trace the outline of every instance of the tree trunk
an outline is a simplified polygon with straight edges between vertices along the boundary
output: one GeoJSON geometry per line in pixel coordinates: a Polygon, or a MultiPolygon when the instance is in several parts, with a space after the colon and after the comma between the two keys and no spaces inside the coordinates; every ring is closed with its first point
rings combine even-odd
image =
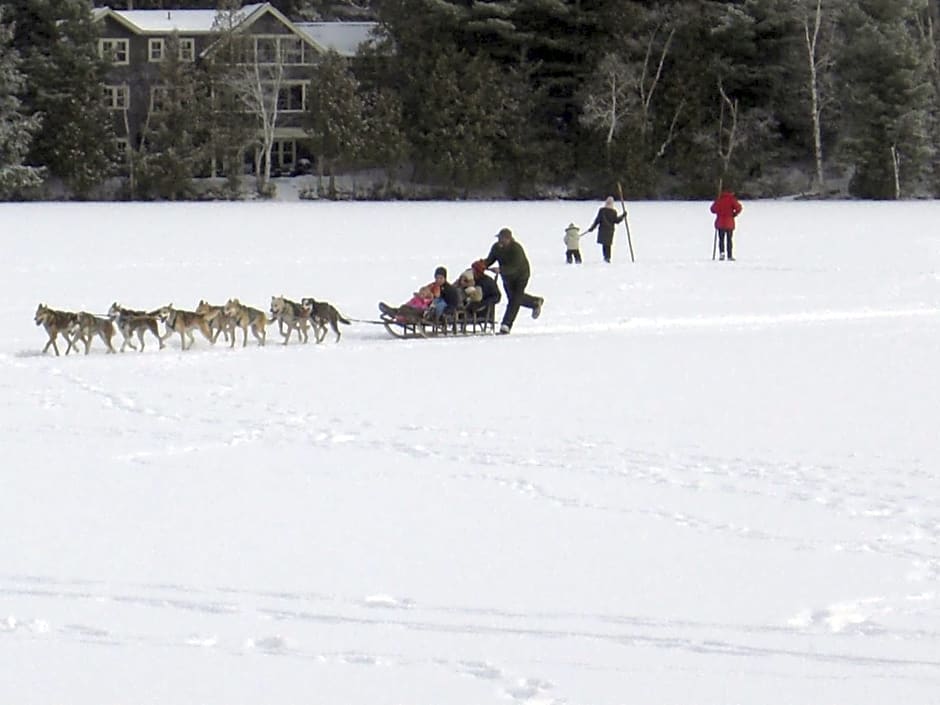
{"type": "Polygon", "coordinates": [[[810,84],[811,114],[817,189],[822,192],[824,184],[823,158],[821,136],[821,115],[818,80],[818,39],[822,16],[822,0],[817,0],[813,25],[811,33],[808,18],[804,17],[804,29],[810,78],[810,84]]]}
{"type": "Polygon", "coordinates": [[[901,157],[896,145],[892,145],[890,149],[892,160],[892,167],[894,183],[894,194],[895,200],[900,200],[901,196],[900,175],[900,167],[901,157]]]}

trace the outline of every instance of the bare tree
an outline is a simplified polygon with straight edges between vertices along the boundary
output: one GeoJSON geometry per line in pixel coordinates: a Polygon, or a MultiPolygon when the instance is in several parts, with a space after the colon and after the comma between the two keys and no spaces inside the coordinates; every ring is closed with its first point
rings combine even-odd
{"type": "Polygon", "coordinates": [[[833,30],[834,16],[838,9],[837,1],[811,0],[803,0],[797,6],[802,26],[808,73],[809,106],[815,167],[815,180],[817,189],[823,190],[825,183],[822,132],[823,113],[828,103],[824,88],[826,83],[825,78],[832,68],[834,62],[833,57],[831,36],[833,30]]]}
{"type": "Polygon", "coordinates": [[[284,73],[284,49],[276,37],[257,37],[239,32],[239,25],[245,17],[238,0],[221,0],[213,28],[220,37],[211,51],[218,76],[217,86],[224,89],[230,97],[235,109],[253,116],[256,121],[256,138],[251,146],[254,150],[257,191],[263,194],[268,192],[271,174],[271,161],[279,114],[279,97],[283,87],[284,73]]]}
{"type": "Polygon", "coordinates": [[[719,190],[728,171],[735,148],[739,144],[738,129],[738,98],[731,99],[725,90],[720,77],[717,83],[721,101],[718,126],[717,143],[718,153],[722,167],[719,179],[719,190]]]}
{"type": "MultiPolygon", "coordinates": [[[[257,122],[260,140],[255,146],[255,158],[257,187],[259,194],[267,193],[271,175],[271,160],[279,113],[279,96],[283,87],[284,71],[283,57],[277,47],[276,40],[267,39],[276,43],[273,55],[259,57],[257,50],[253,56],[249,56],[247,63],[241,64],[235,73],[232,85],[238,99],[245,111],[253,115],[257,122]]],[[[252,44],[251,37],[247,41],[252,44]]]]}
{"type": "Polygon", "coordinates": [[[614,138],[622,128],[630,107],[630,95],[632,87],[627,79],[628,69],[618,54],[607,54],[600,62],[595,83],[589,87],[590,92],[583,104],[581,122],[590,129],[596,129],[605,133],[605,147],[609,159],[614,138]]]}

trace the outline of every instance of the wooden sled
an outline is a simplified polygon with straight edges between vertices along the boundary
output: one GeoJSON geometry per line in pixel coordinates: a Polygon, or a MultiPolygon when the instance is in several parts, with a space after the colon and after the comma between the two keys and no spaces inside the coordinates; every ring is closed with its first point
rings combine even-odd
{"type": "Polygon", "coordinates": [[[395,310],[380,305],[381,314],[380,319],[387,331],[394,337],[402,339],[415,339],[454,336],[467,336],[494,335],[497,329],[495,319],[495,306],[491,305],[485,309],[466,310],[462,309],[438,319],[424,317],[409,319],[395,314],[395,310]]]}

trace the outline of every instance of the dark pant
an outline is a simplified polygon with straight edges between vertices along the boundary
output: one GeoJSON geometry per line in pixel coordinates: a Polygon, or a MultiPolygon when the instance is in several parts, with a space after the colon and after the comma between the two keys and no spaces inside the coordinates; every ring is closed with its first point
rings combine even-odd
{"type": "Polygon", "coordinates": [[[610,262],[612,253],[612,244],[606,243],[601,243],[602,247],[602,251],[603,257],[605,262],[610,262]]]}
{"type": "Polygon", "coordinates": [[[733,255],[733,241],[732,243],[733,230],[718,229],[718,237],[719,251],[723,256],[727,250],[727,256],[730,260],[733,255]]]}
{"type": "Polygon", "coordinates": [[[581,255],[579,249],[568,249],[566,252],[566,262],[570,264],[573,262],[578,263],[582,263],[581,255]]]}
{"type": "Polygon", "coordinates": [[[537,307],[539,299],[525,292],[525,288],[528,282],[528,277],[512,279],[502,276],[503,286],[507,296],[507,306],[501,323],[511,329],[520,308],[524,307],[533,309],[537,307]]]}

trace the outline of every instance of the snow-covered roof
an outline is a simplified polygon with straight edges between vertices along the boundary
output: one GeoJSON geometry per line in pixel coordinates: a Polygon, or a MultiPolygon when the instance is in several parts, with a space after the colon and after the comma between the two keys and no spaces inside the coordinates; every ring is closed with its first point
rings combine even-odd
{"type": "Polygon", "coordinates": [[[351,57],[356,55],[360,45],[369,40],[372,31],[378,24],[374,22],[295,22],[295,26],[300,32],[308,37],[316,44],[327,50],[333,50],[342,56],[351,57]]]}
{"type": "MultiPolygon", "coordinates": [[[[148,33],[167,34],[175,31],[180,33],[195,34],[211,32],[218,14],[218,10],[190,9],[156,10],[115,10],[108,8],[100,8],[95,12],[96,19],[110,14],[139,33],[148,33]]],[[[257,3],[244,6],[239,12],[244,21],[260,10],[268,5],[268,3],[257,3]]]]}

